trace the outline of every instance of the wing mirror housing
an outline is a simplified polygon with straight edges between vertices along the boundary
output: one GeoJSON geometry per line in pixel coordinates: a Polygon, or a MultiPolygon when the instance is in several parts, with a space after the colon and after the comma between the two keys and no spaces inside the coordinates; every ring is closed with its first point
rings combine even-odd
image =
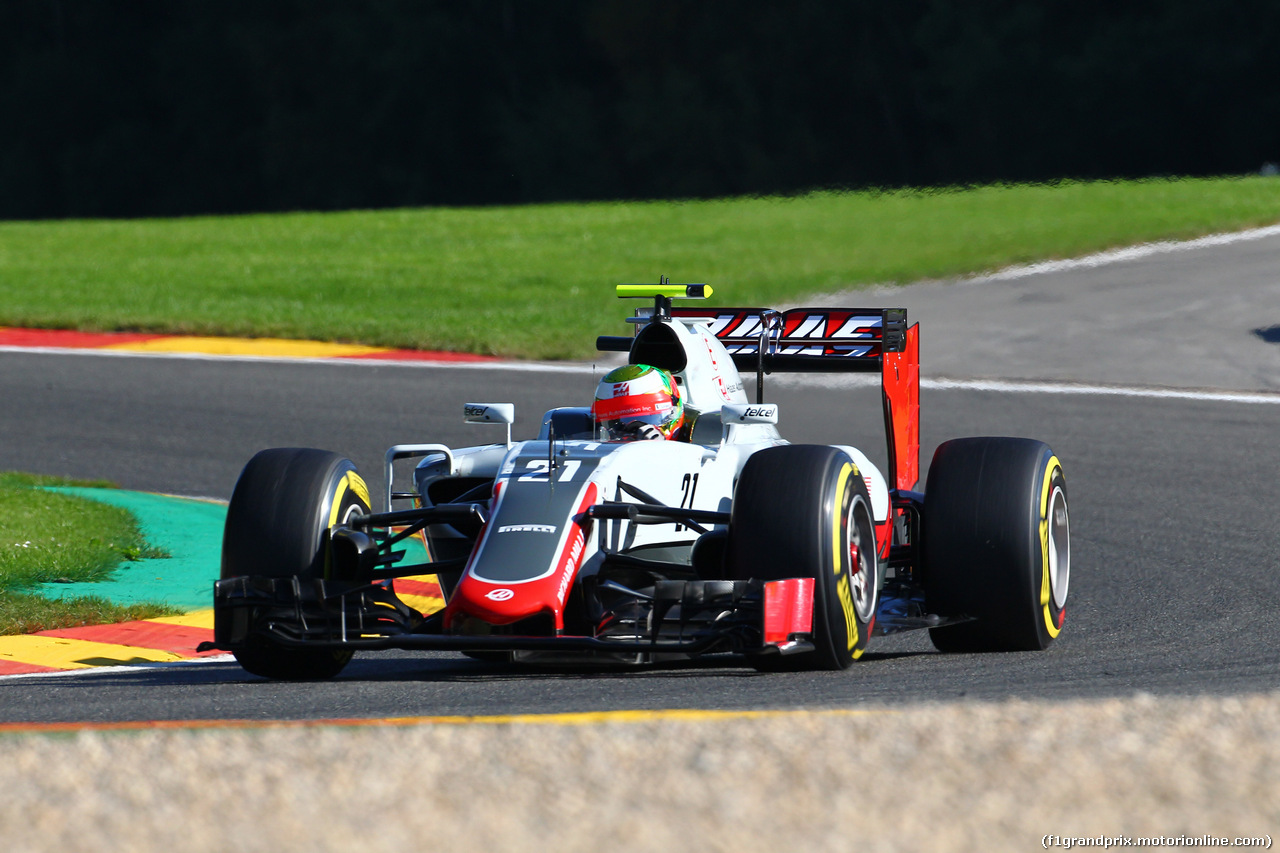
{"type": "Polygon", "coordinates": [[[506,424],[506,445],[508,449],[512,446],[511,435],[511,426],[514,422],[515,412],[514,403],[464,403],[464,422],[472,424],[488,424],[499,423],[506,424]]]}

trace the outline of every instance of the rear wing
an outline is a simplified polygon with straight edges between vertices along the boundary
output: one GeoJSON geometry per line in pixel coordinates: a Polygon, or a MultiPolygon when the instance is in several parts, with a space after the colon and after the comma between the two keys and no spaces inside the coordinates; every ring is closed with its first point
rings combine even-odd
{"type": "Polygon", "coordinates": [[[908,326],[906,309],[802,308],[780,311],[758,308],[672,308],[669,316],[685,320],[706,319],[708,327],[723,344],[740,370],[751,370],[757,374],[757,402],[763,402],[763,375],[778,372],[880,372],[891,483],[899,490],[915,490],[919,479],[919,324],[908,326]]]}
{"type": "MultiPolygon", "coordinates": [[[[638,325],[635,338],[603,335],[596,340],[598,350],[635,353],[635,345],[645,334],[644,327],[677,321],[694,324],[703,321],[725,347],[739,370],[753,370],[757,378],[757,403],[763,403],[763,376],[775,372],[880,372],[890,480],[897,490],[914,491],[919,481],[920,426],[919,413],[919,324],[908,326],[906,309],[803,308],[780,311],[763,308],[675,308],[672,301],[710,298],[712,289],[704,284],[673,284],[664,276],[657,285],[618,285],[619,298],[654,299],[653,309],[640,309],[630,321],[638,325]]],[[[667,344],[659,339],[658,351],[667,344]]]]}
{"type": "Polygon", "coordinates": [[[709,328],[724,345],[740,370],[761,370],[765,373],[784,372],[875,372],[881,368],[881,355],[887,352],[902,352],[906,343],[907,314],[905,309],[803,308],[781,311],[757,308],[671,308],[672,318],[703,319],[709,321],[709,328]]]}

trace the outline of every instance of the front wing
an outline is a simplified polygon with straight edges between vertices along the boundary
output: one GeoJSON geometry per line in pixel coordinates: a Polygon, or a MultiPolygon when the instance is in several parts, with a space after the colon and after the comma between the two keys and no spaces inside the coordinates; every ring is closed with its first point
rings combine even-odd
{"type": "MultiPolygon", "coordinates": [[[[218,581],[215,586],[216,625],[214,642],[202,644],[201,648],[234,651],[257,637],[287,647],[596,653],[649,656],[663,654],[697,655],[716,652],[763,654],[790,654],[812,651],[813,579],[797,578],[774,581],[659,581],[650,595],[627,590],[633,597],[628,608],[614,608],[613,617],[591,634],[536,635],[515,633],[457,634],[443,634],[441,613],[425,617],[402,603],[384,583],[361,584],[310,579],[241,576],[218,581]]],[[[597,594],[591,577],[582,582],[586,597],[597,594]]]]}

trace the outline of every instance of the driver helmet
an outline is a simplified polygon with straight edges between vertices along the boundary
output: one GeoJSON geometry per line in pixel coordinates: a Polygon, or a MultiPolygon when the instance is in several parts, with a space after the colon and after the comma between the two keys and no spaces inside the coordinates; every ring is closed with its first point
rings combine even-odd
{"type": "Polygon", "coordinates": [[[591,410],[594,421],[609,438],[618,439],[651,438],[672,438],[685,423],[685,408],[680,390],[670,372],[645,364],[631,364],[611,370],[599,383],[591,410]]]}

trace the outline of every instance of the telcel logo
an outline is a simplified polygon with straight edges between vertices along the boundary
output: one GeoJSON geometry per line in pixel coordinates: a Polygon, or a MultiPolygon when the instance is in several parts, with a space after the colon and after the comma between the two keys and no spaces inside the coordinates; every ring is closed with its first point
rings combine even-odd
{"type": "Polygon", "coordinates": [[[514,591],[507,588],[497,588],[486,594],[486,598],[497,602],[508,601],[514,597],[514,591]]]}
{"type": "Polygon", "coordinates": [[[488,410],[488,406],[464,406],[464,416],[467,417],[477,418],[486,416],[488,410]]]}

